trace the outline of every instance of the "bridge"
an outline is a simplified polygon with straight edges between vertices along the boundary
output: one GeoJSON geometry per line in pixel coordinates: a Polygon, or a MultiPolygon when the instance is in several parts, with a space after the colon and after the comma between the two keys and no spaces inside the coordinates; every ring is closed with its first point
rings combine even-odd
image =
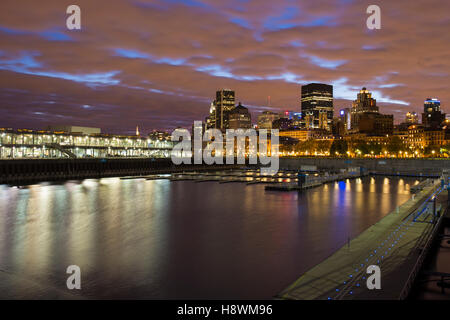
{"type": "Polygon", "coordinates": [[[448,199],[447,187],[439,179],[432,180],[410,199],[360,235],[350,241],[335,253],[305,273],[291,285],[280,293],[276,298],[291,300],[340,300],[405,299],[408,295],[434,239],[442,223],[444,214],[447,209],[448,199]],[[366,284],[369,275],[366,268],[371,265],[378,265],[381,270],[381,290],[369,290],[366,284]]]}

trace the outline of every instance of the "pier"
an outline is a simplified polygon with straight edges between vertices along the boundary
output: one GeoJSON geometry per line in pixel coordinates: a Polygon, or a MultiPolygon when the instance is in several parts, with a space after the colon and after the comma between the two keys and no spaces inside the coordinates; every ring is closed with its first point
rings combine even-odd
{"type": "Polygon", "coordinates": [[[344,173],[329,175],[328,174],[320,176],[306,176],[305,182],[300,184],[298,182],[298,179],[295,179],[297,183],[279,183],[270,186],[266,186],[265,189],[271,191],[295,191],[313,188],[328,183],[350,179],[362,178],[368,175],[367,173],[357,172],[344,172],[344,173]]]}
{"type": "Polygon", "coordinates": [[[302,275],[292,284],[278,295],[279,299],[309,300],[386,299],[406,299],[442,222],[448,199],[447,190],[441,185],[439,180],[433,180],[412,198],[355,238],[350,241],[329,257],[302,275]],[[367,267],[371,265],[376,265],[380,267],[381,273],[381,290],[369,290],[366,284],[368,276],[367,267]]]}
{"type": "Polygon", "coordinates": [[[295,172],[285,171],[280,172],[274,175],[262,175],[259,169],[255,169],[246,167],[233,166],[235,167],[223,167],[221,171],[219,167],[211,168],[211,170],[196,170],[173,172],[172,174],[168,174],[160,175],[162,174],[132,177],[124,177],[121,179],[140,179],[144,178],[148,180],[153,180],[164,179],[172,181],[191,181],[197,183],[209,182],[228,183],[262,184],[270,184],[279,183],[283,181],[296,181],[297,174],[295,172]]]}

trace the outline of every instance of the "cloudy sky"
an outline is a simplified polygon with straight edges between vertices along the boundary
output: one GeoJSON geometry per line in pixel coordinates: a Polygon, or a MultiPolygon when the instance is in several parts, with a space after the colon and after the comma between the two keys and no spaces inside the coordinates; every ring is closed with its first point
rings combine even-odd
{"type": "Polygon", "coordinates": [[[310,82],[322,82],[334,85],[335,110],[350,106],[358,90],[364,86],[373,91],[382,112],[394,114],[398,123],[408,110],[421,112],[426,97],[440,97],[444,111],[450,112],[449,74],[450,68],[450,0],[385,0],[381,1],[347,0],[41,0],[0,0],[0,127],[42,128],[50,124],[69,124],[100,127],[106,132],[131,133],[138,124],[144,133],[152,129],[170,129],[178,126],[189,127],[194,120],[203,120],[218,88],[230,88],[236,91],[237,99],[250,108],[254,116],[268,108],[267,100],[270,95],[272,109],[300,111],[300,86],[310,82]],[[66,30],[66,8],[73,3],[81,7],[82,30],[66,30]],[[366,9],[372,3],[381,7],[381,30],[368,30],[366,26],[366,9]]]}

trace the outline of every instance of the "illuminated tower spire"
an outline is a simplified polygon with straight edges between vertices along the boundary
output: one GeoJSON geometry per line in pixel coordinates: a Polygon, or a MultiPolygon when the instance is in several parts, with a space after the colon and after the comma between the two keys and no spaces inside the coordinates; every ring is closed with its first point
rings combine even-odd
{"type": "Polygon", "coordinates": [[[140,136],[139,128],[140,127],[136,126],[136,136],[140,136]]]}

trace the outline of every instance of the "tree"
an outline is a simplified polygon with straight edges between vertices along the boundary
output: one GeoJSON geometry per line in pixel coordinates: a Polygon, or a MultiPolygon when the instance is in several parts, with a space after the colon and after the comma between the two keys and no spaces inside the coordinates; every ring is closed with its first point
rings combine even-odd
{"type": "Polygon", "coordinates": [[[348,150],[348,145],[346,141],[345,140],[335,139],[331,145],[330,150],[330,155],[341,154],[346,154],[348,150]]]}
{"type": "Polygon", "coordinates": [[[355,141],[354,146],[354,152],[357,153],[364,155],[369,154],[370,152],[368,143],[362,140],[358,140],[360,141],[355,141]]]}
{"type": "Polygon", "coordinates": [[[372,153],[376,155],[381,153],[382,152],[382,148],[380,144],[379,143],[371,142],[368,145],[369,153],[372,154],[372,153]]]}
{"type": "Polygon", "coordinates": [[[424,150],[424,154],[433,155],[433,156],[436,155],[440,154],[441,148],[440,146],[434,145],[429,145],[431,146],[427,146],[424,150]]]}
{"type": "Polygon", "coordinates": [[[396,154],[400,152],[405,150],[405,147],[400,137],[396,136],[391,136],[388,143],[387,147],[387,151],[390,153],[396,154]]]}

